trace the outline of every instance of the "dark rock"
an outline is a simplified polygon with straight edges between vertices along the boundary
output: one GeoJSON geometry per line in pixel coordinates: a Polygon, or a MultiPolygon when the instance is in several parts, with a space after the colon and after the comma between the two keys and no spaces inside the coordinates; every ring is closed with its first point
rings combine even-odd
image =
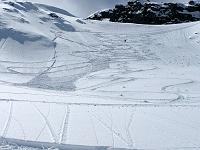
{"type": "Polygon", "coordinates": [[[189,5],[195,5],[195,2],[192,0],[190,2],[189,0],[189,5]]]}
{"type": "Polygon", "coordinates": [[[49,16],[51,16],[53,18],[59,18],[59,16],[58,15],[54,13],[50,13],[49,16]]]}
{"type": "Polygon", "coordinates": [[[14,6],[16,4],[13,2],[9,2],[7,3],[11,6],[14,6]]]}
{"type": "Polygon", "coordinates": [[[199,7],[195,5],[191,6],[188,6],[187,9],[186,7],[187,11],[191,12],[200,11],[200,7],[199,7]]]}
{"type": "Polygon", "coordinates": [[[124,5],[120,4],[119,5],[115,5],[115,9],[120,9],[118,10],[123,9],[126,7],[124,5]]]}
{"type": "Polygon", "coordinates": [[[142,3],[138,0],[134,0],[136,1],[129,1],[126,6],[119,4],[121,5],[116,5],[114,9],[112,9],[94,14],[93,16],[88,18],[89,19],[99,20],[108,19],[112,22],[132,23],[147,24],[162,24],[179,23],[200,20],[200,4],[198,3],[194,3],[190,1],[190,5],[188,6],[178,3],[167,3],[161,4],[153,3],[147,2],[149,3],[142,3]],[[195,18],[193,14],[194,12],[198,12],[199,14],[199,18],[195,18]]]}

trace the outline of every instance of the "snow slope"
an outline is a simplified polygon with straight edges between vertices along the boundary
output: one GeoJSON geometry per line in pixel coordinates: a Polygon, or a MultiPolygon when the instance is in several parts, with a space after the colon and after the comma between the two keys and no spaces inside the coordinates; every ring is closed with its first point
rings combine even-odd
{"type": "MultiPolygon", "coordinates": [[[[91,14],[102,9],[112,8],[117,4],[123,4],[128,2],[128,0],[102,0],[98,1],[90,0],[55,0],[25,0],[27,1],[39,3],[47,4],[61,8],[69,11],[75,15],[79,17],[87,18],[85,17],[87,17],[91,14]]],[[[188,0],[152,0],[150,1],[159,2],[174,2],[187,3],[190,1],[188,0]]],[[[20,1],[24,1],[22,0],[17,0],[20,1]]]]}
{"type": "Polygon", "coordinates": [[[122,24],[84,20],[74,17],[71,13],[53,6],[36,4],[27,2],[21,3],[14,3],[1,2],[0,7],[0,124],[0,135],[5,140],[13,140],[21,146],[19,143],[34,144],[38,145],[48,143],[66,144],[69,149],[73,145],[81,145],[90,146],[95,149],[101,148],[106,149],[114,148],[143,149],[200,149],[200,130],[199,126],[200,120],[199,116],[200,80],[199,76],[200,72],[200,22],[195,22],[176,25],[168,25],[156,26],[129,24],[122,24]],[[56,13],[59,17],[51,17],[49,13],[56,13]]]}
{"type": "MultiPolygon", "coordinates": [[[[126,0],[103,0],[99,1],[87,0],[55,0],[25,0],[27,1],[39,3],[47,4],[68,10],[75,15],[81,17],[86,17],[92,13],[98,10],[108,8],[112,8],[115,4],[120,3],[124,3],[128,1],[126,0]]],[[[22,1],[24,0],[20,0],[22,1]]]]}

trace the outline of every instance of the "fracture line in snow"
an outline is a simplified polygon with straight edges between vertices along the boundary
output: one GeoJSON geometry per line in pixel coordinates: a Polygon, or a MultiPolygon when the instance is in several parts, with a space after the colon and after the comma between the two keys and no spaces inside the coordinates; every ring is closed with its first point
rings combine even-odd
{"type": "Polygon", "coordinates": [[[62,143],[66,143],[67,141],[68,129],[69,123],[70,109],[69,105],[66,105],[68,106],[64,109],[66,110],[63,121],[62,126],[62,128],[59,141],[60,145],[62,143]]]}
{"type": "Polygon", "coordinates": [[[1,133],[2,137],[5,137],[6,136],[9,129],[12,117],[13,113],[13,102],[10,102],[9,110],[9,114],[6,122],[2,131],[2,135],[1,133]]]}
{"type": "Polygon", "coordinates": [[[6,99],[0,99],[0,102],[8,102],[25,103],[35,103],[52,104],[62,105],[77,106],[85,106],[102,107],[195,107],[199,108],[200,106],[200,104],[195,104],[197,105],[191,104],[172,104],[168,103],[162,104],[155,104],[151,103],[153,104],[147,103],[148,104],[131,103],[127,104],[123,103],[74,103],[58,102],[54,101],[50,102],[46,101],[34,101],[34,100],[32,101],[28,100],[6,99]]]}
{"type": "Polygon", "coordinates": [[[57,143],[57,140],[56,135],[48,119],[40,110],[35,104],[34,106],[44,120],[48,128],[53,142],[57,143]]]}

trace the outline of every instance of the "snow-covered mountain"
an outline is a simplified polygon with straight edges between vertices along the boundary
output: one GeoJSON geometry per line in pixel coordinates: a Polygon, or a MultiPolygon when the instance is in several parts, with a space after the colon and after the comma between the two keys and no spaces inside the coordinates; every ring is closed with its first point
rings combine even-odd
{"type": "Polygon", "coordinates": [[[40,3],[52,5],[69,11],[75,15],[81,17],[86,17],[92,13],[98,10],[108,8],[112,8],[115,4],[120,3],[125,3],[129,0],[102,0],[98,1],[90,0],[56,0],[25,0],[28,1],[36,3],[40,3]]]}
{"type": "MultiPolygon", "coordinates": [[[[27,1],[46,4],[55,6],[69,11],[75,15],[79,17],[81,17],[85,18],[91,14],[99,10],[104,9],[112,8],[117,4],[124,4],[128,2],[128,0],[101,0],[97,1],[91,0],[55,0],[25,0],[27,1]]],[[[152,0],[150,1],[157,2],[174,2],[187,3],[190,1],[188,0],[152,0]]],[[[199,0],[195,0],[197,1],[199,0]]],[[[22,1],[24,0],[21,0],[22,1]]]]}
{"type": "MultiPolygon", "coordinates": [[[[106,8],[114,4],[114,0],[109,3],[105,1],[92,3],[87,1],[90,7],[80,9],[79,13],[73,13],[72,9],[62,9],[68,5],[62,1],[55,3],[48,1],[34,3],[30,2],[19,2],[1,1],[0,6],[0,144],[0,149],[25,149],[32,147],[37,149],[52,148],[80,150],[85,149],[101,150],[122,148],[135,149],[199,149],[200,143],[199,115],[200,111],[200,77],[200,22],[185,23],[176,25],[147,25],[112,23],[107,21],[101,22],[81,19],[76,17],[80,12],[84,16],[90,13],[90,8],[106,8]]],[[[77,2],[77,7],[82,7],[77,2]]]]}

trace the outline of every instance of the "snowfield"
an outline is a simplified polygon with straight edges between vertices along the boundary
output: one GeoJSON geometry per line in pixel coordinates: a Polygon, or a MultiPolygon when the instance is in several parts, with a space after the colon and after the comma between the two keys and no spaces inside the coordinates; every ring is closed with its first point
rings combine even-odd
{"type": "Polygon", "coordinates": [[[44,4],[37,4],[29,2],[12,3],[3,0],[0,4],[0,130],[0,149],[65,149],[76,150],[91,149],[95,150],[118,149],[135,149],[174,150],[178,149],[185,150],[189,149],[194,150],[200,149],[200,64],[200,22],[187,23],[174,25],[145,25],[112,23],[104,21],[102,22],[86,20],[75,17],[71,13],[57,7],[44,4]]]}

